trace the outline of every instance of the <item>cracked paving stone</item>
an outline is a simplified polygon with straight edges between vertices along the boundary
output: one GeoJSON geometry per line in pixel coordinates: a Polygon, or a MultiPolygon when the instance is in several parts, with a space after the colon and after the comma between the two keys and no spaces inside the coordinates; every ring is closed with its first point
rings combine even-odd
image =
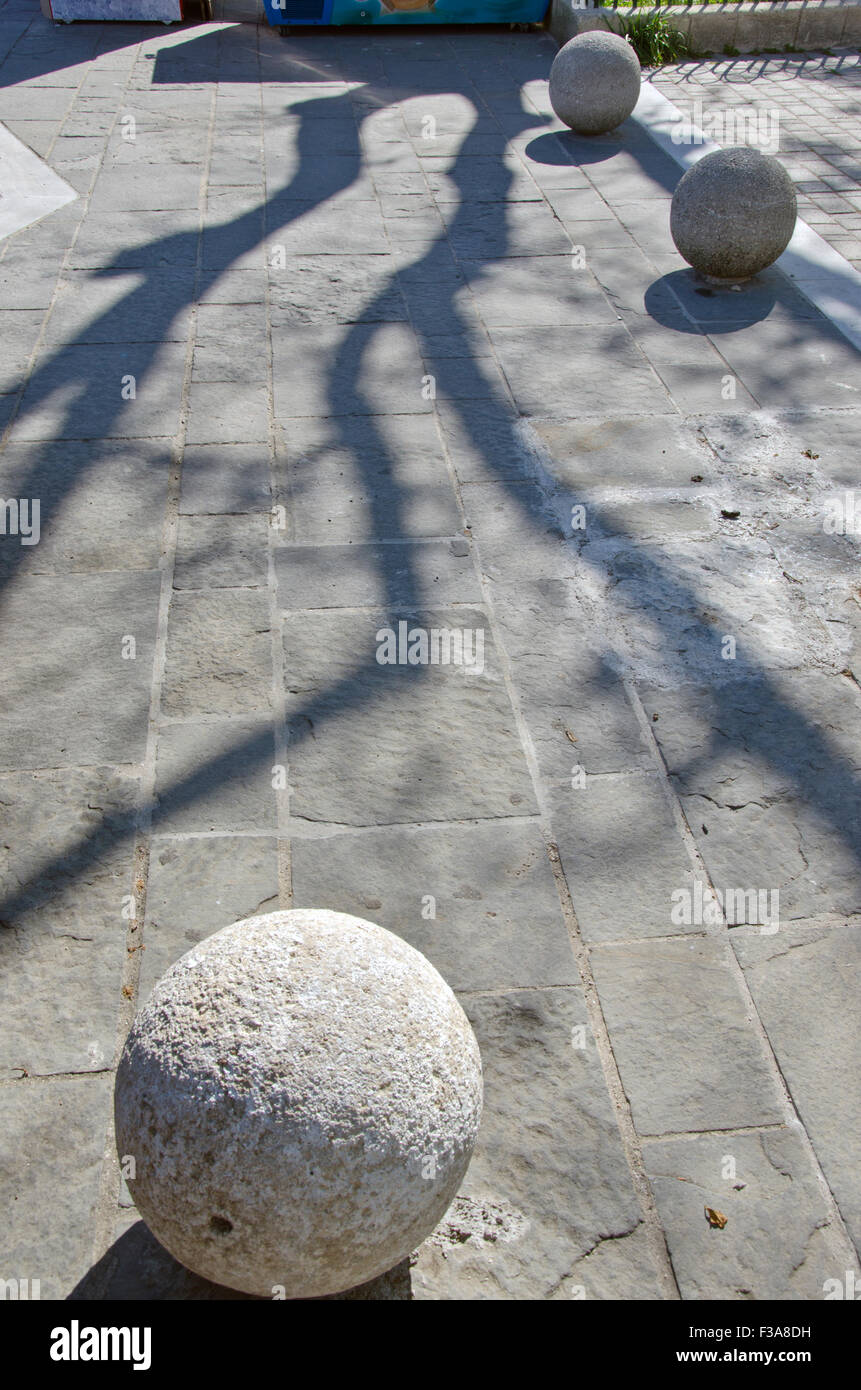
{"type": "Polygon", "coordinates": [[[777,1128],[754,1134],[707,1135],[645,1144],[644,1160],[666,1236],[682,1299],[765,1300],[822,1300],[828,1278],[843,1280],[846,1268],[856,1264],[849,1245],[829,1223],[829,1217],[814,1172],[798,1134],[787,1129],[777,1128]],[[710,1225],[704,1213],[707,1205],[728,1217],[723,1230],[710,1225]]]}
{"type": "Polygon", "coordinates": [[[861,810],[857,781],[860,764],[861,713],[854,685],[842,677],[809,672],[700,688],[686,685],[675,691],[644,690],[643,699],[654,731],[691,828],[716,887],[778,891],[781,919],[806,918],[830,911],[849,913],[861,910],[861,880],[857,849],[861,810]]]}
{"type": "Polygon", "coordinates": [[[777,934],[764,936],[751,927],[733,931],[731,939],[783,1075],[859,1254],[861,1250],[861,1211],[857,1183],[857,1137],[861,1129],[857,1079],[857,1001],[861,975],[861,939],[858,921],[823,929],[811,925],[782,927],[777,934]]]}
{"type": "Polygon", "coordinates": [[[482,1222],[464,1221],[456,1206],[447,1216],[450,1237],[432,1237],[422,1245],[412,1272],[415,1297],[430,1299],[514,1299],[570,1296],[571,1283],[583,1284],[586,1297],[658,1297],[657,1275],[641,1251],[635,1263],[617,1269],[615,1287],[607,1289],[607,1271],[598,1272],[594,1283],[586,1256],[609,1235],[624,1236],[640,1227],[640,1215],[595,1046],[587,1027],[585,1049],[572,1045],[573,1029],[587,1022],[585,1003],[579,987],[462,997],[482,1052],[485,1094],[483,1118],[475,1152],[458,1199],[486,1214],[482,1222]]]}

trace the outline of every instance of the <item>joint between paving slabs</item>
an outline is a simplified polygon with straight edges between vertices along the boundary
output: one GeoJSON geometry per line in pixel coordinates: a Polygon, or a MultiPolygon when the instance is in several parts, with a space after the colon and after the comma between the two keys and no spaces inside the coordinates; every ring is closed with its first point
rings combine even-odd
{"type": "MultiPolygon", "coordinates": [[[[205,201],[204,196],[212,147],[216,95],[212,93],[206,151],[202,165],[195,280],[195,294],[189,318],[179,420],[168,484],[168,491],[162,535],[162,570],[146,748],[141,785],[141,810],[133,864],[135,916],[127,929],[127,946],[118,1011],[114,1067],[135,1014],[140,974],[140,953],[147,946],[144,937],[153,808],[155,804],[156,770],[160,710],[166,660],[168,623],[173,587],[178,529],[182,460],[187,423],[197,314],[196,298],[201,275],[205,201]]],[[[93,1262],[97,1263],[113,1242],[120,1191],[120,1171],[111,1115],[106,1136],[94,1217],[93,1262]]]]}

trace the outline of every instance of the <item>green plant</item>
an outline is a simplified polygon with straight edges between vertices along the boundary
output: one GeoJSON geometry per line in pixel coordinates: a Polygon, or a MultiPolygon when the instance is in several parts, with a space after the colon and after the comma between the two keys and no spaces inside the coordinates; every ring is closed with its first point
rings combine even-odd
{"type": "Polygon", "coordinates": [[[652,13],[634,15],[630,18],[621,20],[621,33],[635,50],[642,66],[653,67],[676,60],[688,54],[688,43],[685,35],[675,28],[662,16],[652,13]]]}

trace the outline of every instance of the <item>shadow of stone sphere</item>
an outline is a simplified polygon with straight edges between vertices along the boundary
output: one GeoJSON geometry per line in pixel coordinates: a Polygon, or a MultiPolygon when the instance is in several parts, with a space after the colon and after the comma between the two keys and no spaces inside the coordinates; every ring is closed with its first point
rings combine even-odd
{"type": "Polygon", "coordinates": [[[773,310],[778,299],[778,287],[767,272],[737,286],[714,284],[690,268],[673,271],[652,282],[644,294],[644,307],[649,316],[663,326],[682,333],[714,335],[733,332],[766,319],[773,310]]]}
{"type": "MultiPolygon", "coordinates": [[[[142,1220],[138,1220],[123,1233],[79,1282],[68,1296],[68,1301],[271,1301],[213,1283],[193,1273],[178,1262],[155,1238],[142,1220]]],[[[346,1291],[323,1296],[310,1301],[387,1301],[410,1300],[412,1296],[409,1259],[405,1259],[393,1269],[369,1282],[346,1291]]]]}

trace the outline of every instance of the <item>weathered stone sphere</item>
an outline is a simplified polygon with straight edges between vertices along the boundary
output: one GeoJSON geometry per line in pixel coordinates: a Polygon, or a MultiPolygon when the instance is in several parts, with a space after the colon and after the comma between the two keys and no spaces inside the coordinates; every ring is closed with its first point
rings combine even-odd
{"type": "Polygon", "coordinates": [[[769,266],[782,254],[792,237],[797,215],[797,199],[791,179],[778,160],[753,148],[742,146],[718,150],[702,158],[685,173],[674,191],[671,210],[671,235],[680,253],[698,272],[725,280],[744,280],[769,266]]]}
{"type": "Polygon", "coordinates": [[[398,1264],[431,1232],[454,1198],[469,1162],[480,1119],[482,1094],[480,1053],[468,1020],[447,984],[424,956],[392,933],[359,918],[322,909],[275,912],[233,924],[198,944],[167,971],[134,1021],[121,1057],[116,1080],[115,1111],[118,1154],[134,1157],[135,1175],[128,1183],[139,1212],[162,1245],[193,1272],[222,1285],[260,1296],[310,1297],[336,1293],[369,1280],[398,1264]]]}
{"type": "Polygon", "coordinates": [[[549,81],[549,94],[552,107],[559,118],[577,133],[591,135],[612,130],[631,114],[639,98],[641,79],[641,67],[634,49],[621,36],[607,31],[597,30],[580,34],[569,41],[558,51],[552,65],[549,81]]]}

